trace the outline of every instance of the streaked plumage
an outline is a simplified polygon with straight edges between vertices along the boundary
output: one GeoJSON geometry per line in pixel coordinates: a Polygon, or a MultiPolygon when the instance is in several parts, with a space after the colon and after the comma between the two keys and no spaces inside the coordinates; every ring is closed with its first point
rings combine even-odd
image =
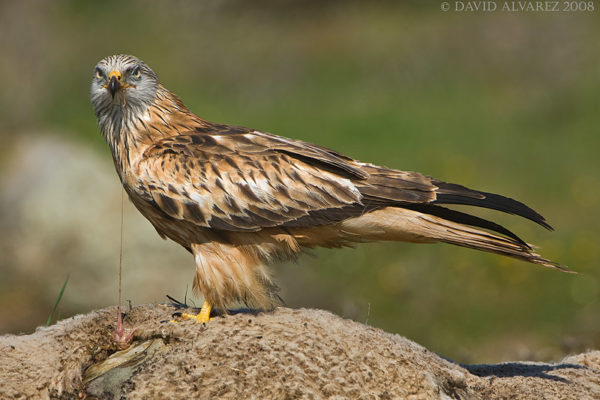
{"type": "Polygon", "coordinates": [[[194,288],[203,294],[210,304],[223,308],[232,302],[244,302],[267,309],[277,302],[276,290],[266,267],[274,261],[296,258],[304,249],[317,246],[338,247],[360,242],[387,240],[430,243],[439,241],[496,253],[563,270],[563,268],[533,252],[530,246],[508,230],[492,222],[441,206],[445,204],[459,204],[490,208],[522,216],[550,229],[542,216],[520,202],[501,196],[439,181],[415,172],[406,172],[360,162],[327,148],[250,129],[212,123],[193,114],[179,99],[160,84],[156,75],[147,65],[133,56],[119,55],[106,58],[97,65],[92,85],[91,97],[101,130],[112,152],[116,170],[132,202],[153,225],[161,236],[175,241],[193,253],[197,267],[194,288]]]}

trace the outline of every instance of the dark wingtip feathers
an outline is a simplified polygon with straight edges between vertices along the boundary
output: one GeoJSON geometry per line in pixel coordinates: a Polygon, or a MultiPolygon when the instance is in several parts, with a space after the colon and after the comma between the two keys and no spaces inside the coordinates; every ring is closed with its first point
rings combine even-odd
{"type": "Polygon", "coordinates": [[[512,214],[518,215],[528,219],[542,226],[548,230],[553,231],[553,227],[547,223],[544,217],[528,206],[516,200],[504,196],[486,192],[480,192],[485,196],[484,200],[493,206],[492,208],[512,214]]]}
{"type": "Polygon", "coordinates": [[[516,200],[497,194],[472,190],[460,185],[437,181],[432,182],[438,187],[437,198],[433,203],[446,204],[451,204],[470,205],[492,209],[520,216],[530,220],[538,224],[551,231],[554,229],[546,222],[544,217],[528,206],[516,200]]]}

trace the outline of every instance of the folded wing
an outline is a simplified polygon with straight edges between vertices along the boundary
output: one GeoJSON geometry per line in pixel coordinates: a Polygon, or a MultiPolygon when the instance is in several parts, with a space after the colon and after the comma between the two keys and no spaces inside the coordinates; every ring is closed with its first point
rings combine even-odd
{"type": "Polygon", "coordinates": [[[401,171],[359,162],[327,148],[266,133],[217,124],[212,130],[204,128],[200,131],[164,139],[147,150],[139,166],[141,183],[148,196],[161,210],[172,218],[190,221],[200,226],[214,229],[252,231],[274,226],[293,227],[307,227],[328,224],[387,207],[401,207],[440,217],[455,222],[495,231],[511,238],[523,246],[528,245],[513,233],[496,223],[461,212],[444,208],[439,204],[463,204],[494,209],[522,216],[550,229],[543,217],[522,203],[503,196],[472,190],[462,186],[439,181],[415,172],[401,171]]]}

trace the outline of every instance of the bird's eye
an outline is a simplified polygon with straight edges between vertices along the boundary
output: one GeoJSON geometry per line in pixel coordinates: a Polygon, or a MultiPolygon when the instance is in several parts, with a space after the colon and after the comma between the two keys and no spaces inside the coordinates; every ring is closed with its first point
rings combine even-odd
{"type": "Polygon", "coordinates": [[[141,76],[141,72],[139,67],[136,67],[131,70],[130,75],[132,77],[135,79],[139,79],[141,76]]]}
{"type": "Polygon", "coordinates": [[[101,69],[97,68],[95,70],[95,75],[97,79],[102,79],[104,76],[104,74],[101,69]]]}

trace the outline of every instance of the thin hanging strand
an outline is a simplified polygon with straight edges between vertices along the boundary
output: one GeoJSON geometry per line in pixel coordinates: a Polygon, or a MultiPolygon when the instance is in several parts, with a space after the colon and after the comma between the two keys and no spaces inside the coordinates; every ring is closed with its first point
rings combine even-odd
{"type": "Polygon", "coordinates": [[[119,320],[121,319],[122,285],[122,268],[123,246],[123,237],[124,215],[124,190],[122,187],[121,196],[121,208],[120,231],[120,243],[119,266],[119,271],[118,294],[118,306],[119,320]]]}

